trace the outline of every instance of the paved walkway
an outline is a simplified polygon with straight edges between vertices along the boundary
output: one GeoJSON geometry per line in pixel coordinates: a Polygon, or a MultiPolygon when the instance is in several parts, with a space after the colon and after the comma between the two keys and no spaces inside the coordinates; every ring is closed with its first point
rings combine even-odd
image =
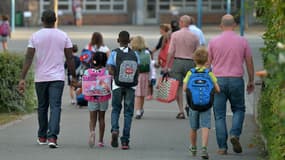
{"type": "MultiPolygon", "coordinates": [[[[177,160],[202,159],[199,157],[193,157],[188,153],[189,139],[188,135],[189,129],[189,124],[188,119],[184,120],[177,120],[175,117],[177,113],[177,106],[175,102],[168,104],[158,102],[154,100],[145,102],[145,114],[142,120],[133,120],[130,146],[132,148],[126,152],[120,149],[113,149],[110,145],[110,107],[106,115],[105,148],[100,148],[96,147],[91,150],[88,146],[88,122],[89,114],[86,108],[79,109],[71,105],[68,95],[68,88],[65,88],[63,100],[61,128],[59,139],[60,148],[52,150],[45,146],[39,146],[36,144],[37,122],[37,115],[33,114],[26,116],[22,120],[0,127],[0,151],[1,159],[10,160],[20,159],[25,160],[35,159],[46,160],[54,159],[65,160],[90,159],[94,160],[177,160]]],[[[212,128],[210,132],[209,149],[210,159],[217,160],[257,160],[259,156],[259,152],[254,143],[255,136],[258,132],[254,114],[256,111],[256,104],[259,94],[259,87],[253,95],[247,96],[246,102],[247,106],[246,116],[243,133],[241,137],[241,142],[244,152],[241,154],[236,154],[232,152],[231,144],[229,142],[229,155],[225,156],[216,155],[217,146],[215,138],[215,132],[214,121],[212,121],[212,128]]],[[[120,30],[129,30],[131,35],[140,34],[144,36],[150,48],[154,47],[159,37],[159,32],[158,27],[154,26],[88,26],[78,29],[75,27],[62,27],[69,34],[73,41],[81,47],[88,43],[92,32],[97,31],[102,32],[104,36],[106,44],[111,48],[117,47],[116,39],[117,35],[120,30]]],[[[259,27],[256,29],[252,28],[244,35],[248,38],[254,53],[254,65],[257,70],[262,69],[262,62],[259,48],[263,46],[261,36],[263,29],[259,27]]],[[[13,35],[13,39],[9,43],[10,51],[23,52],[27,44],[27,40],[33,31],[39,28],[33,28],[29,29],[23,28],[18,28],[13,35]]],[[[207,40],[220,32],[218,27],[209,27],[205,26],[204,30],[207,40]]],[[[228,111],[228,124],[230,127],[231,121],[231,115],[228,111]]],[[[198,142],[201,142],[200,137],[198,142]]]]}

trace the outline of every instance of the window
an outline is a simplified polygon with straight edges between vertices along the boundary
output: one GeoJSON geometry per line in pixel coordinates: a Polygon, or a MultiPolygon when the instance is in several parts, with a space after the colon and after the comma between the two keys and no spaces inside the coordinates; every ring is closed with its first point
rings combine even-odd
{"type": "Polygon", "coordinates": [[[126,12],[127,4],[127,0],[83,0],[83,12],[92,13],[109,13],[118,12],[116,13],[122,12],[126,12]]]}
{"type": "MultiPolygon", "coordinates": [[[[158,3],[159,8],[160,12],[167,12],[175,10],[177,11],[184,12],[197,12],[197,1],[199,0],[159,0],[158,3]]],[[[203,12],[225,12],[227,8],[227,1],[225,0],[202,0],[202,4],[203,12]]],[[[231,0],[231,7],[233,11],[237,9],[237,4],[236,6],[237,0],[231,0]]]]}
{"type": "MultiPolygon", "coordinates": [[[[126,12],[127,6],[127,1],[129,0],[81,0],[82,2],[82,9],[83,13],[100,13],[100,12],[105,13],[118,12],[116,13],[122,12],[126,12]]],[[[58,0],[58,9],[64,13],[68,13],[72,12],[72,0],[58,0]]],[[[50,0],[40,0],[40,7],[41,11],[45,10],[49,8],[50,8],[50,0]]]]}

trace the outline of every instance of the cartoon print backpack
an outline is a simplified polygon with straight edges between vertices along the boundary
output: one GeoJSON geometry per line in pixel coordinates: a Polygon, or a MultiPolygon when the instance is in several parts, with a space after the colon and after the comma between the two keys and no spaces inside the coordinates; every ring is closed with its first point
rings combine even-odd
{"type": "Polygon", "coordinates": [[[113,51],[116,51],[116,66],[115,71],[114,78],[116,85],[124,87],[132,87],[137,85],[138,81],[138,60],[136,55],[134,51],[132,51],[129,47],[128,51],[129,49],[128,53],[124,53],[123,51],[118,48],[113,51]]]}
{"type": "Polygon", "coordinates": [[[150,54],[148,54],[147,55],[146,50],[141,50],[143,51],[139,52],[138,51],[140,60],[139,68],[139,72],[142,73],[149,72],[150,70],[150,54]]]}
{"type": "Polygon", "coordinates": [[[82,92],[84,96],[84,99],[88,101],[99,102],[105,101],[111,98],[111,76],[108,74],[106,69],[104,68],[98,70],[91,68],[90,68],[85,71],[83,76],[82,77],[82,92]]]}
{"type": "Polygon", "coordinates": [[[187,102],[188,104],[193,110],[200,111],[202,112],[207,110],[212,107],[213,103],[214,95],[214,85],[209,74],[210,70],[208,69],[206,69],[202,72],[198,72],[197,69],[193,68],[191,70],[192,73],[190,77],[187,85],[186,96],[187,102]]]}
{"type": "Polygon", "coordinates": [[[86,63],[84,64],[89,64],[91,60],[92,56],[92,55],[95,53],[88,49],[83,49],[81,52],[80,57],[80,61],[86,63]]]}
{"type": "Polygon", "coordinates": [[[0,32],[1,36],[8,36],[9,34],[9,24],[5,22],[3,22],[0,26],[0,32]]]}
{"type": "Polygon", "coordinates": [[[82,77],[82,86],[83,94],[87,96],[102,96],[107,95],[111,93],[111,76],[107,74],[106,73],[106,69],[104,68],[97,70],[92,68],[88,68],[90,69],[87,69],[82,77]]]}

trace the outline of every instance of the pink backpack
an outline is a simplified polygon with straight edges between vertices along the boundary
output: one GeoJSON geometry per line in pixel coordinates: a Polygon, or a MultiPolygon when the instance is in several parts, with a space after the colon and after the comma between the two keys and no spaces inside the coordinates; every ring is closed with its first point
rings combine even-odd
{"type": "Polygon", "coordinates": [[[10,25],[6,22],[3,22],[0,26],[0,35],[3,36],[8,36],[10,31],[9,26],[10,25]]]}
{"type": "Polygon", "coordinates": [[[111,76],[106,73],[106,69],[105,68],[98,70],[94,70],[96,69],[89,68],[82,77],[82,91],[84,95],[85,100],[95,102],[102,102],[107,100],[111,98],[111,76]]]}

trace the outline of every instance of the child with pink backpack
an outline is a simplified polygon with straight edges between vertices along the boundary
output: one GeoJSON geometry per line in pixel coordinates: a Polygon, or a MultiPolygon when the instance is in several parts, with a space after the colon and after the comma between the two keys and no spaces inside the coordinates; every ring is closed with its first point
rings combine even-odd
{"type": "Polygon", "coordinates": [[[105,67],[107,59],[106,53],[102,52],[96,52],[91,56],[90,65],[91,67],[85,70],[82,78],[82,82],[81,86],[83,95],[84,95],[84,99],[88,101],[88,107],[90,118],[89,127],[90,131],[89,142],[89,146],[92,148],[95,144],[95,132],[97,120],[99,121],[99,138],[98,147],[104,147],[104,143],[103,138],[104,140],[105,124],[105,114],[108,108],[109,102],[110,97],[111,99],[111,77],[108,72],[108,71],[105,67]]]}

